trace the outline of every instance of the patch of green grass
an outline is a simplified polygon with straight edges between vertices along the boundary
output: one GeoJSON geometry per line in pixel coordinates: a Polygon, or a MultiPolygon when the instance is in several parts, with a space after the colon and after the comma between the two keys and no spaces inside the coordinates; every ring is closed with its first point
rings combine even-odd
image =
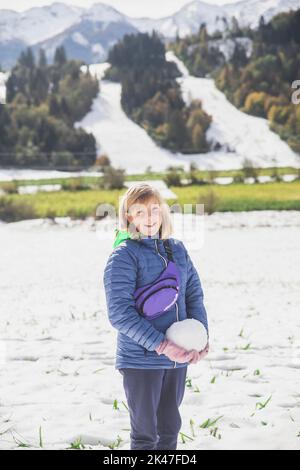
{"type": "Polygon", "coordinates": [[[73,442],[72,442],[70,447],[66,449],[72,449],[77,450],[84,449],[85,447],[83,443],[82,444],[82,440],[81,436],[78,438],[73,442]]]}
{"type": "Polygon", "coordinates": [[[39,444],[41,448],[43,448],[43,444],[42,433],[42,429],[40,425],[39,430],[39,444]]]}
{"type": "Polygon", "coordinates": [[[116,398],[113,403],[113,409],[115,410],[119,410],[118,404],[118,400],[116,398]]]}
{"type": "MultiPolygon", "coordinates": [[[[78,219],[85,218],[89,216],[95,216],[97,206],[103,203],[112,205],[116,209],[119,203],[119,197],[125,191],[117,190],[89,190],[85,191],[64,191],[49,193],[42,193],[21,195],[15,194],[4,197],[8,203],[12,202],[16,204],[21,203],[29,205],[33,209],[36,218],[55,217],[65,217],[69,216],[78,219]]],[[[17,219],[22,221],[22,212],[17,219]]],[[[0,198],[0,206],[2,198],[0,198]]]]}
{"type": "Polygon", "coordinates": [[[113,450],[113,449],[118,448],[120,444],[123,440],[119,435],[118,435],[116,440],[112,443],[109,445],[108,446],[109,448],[113,450]]]}
{"type": "Polygon", "coordinates": [[[219,417],[213,420],[209,419],[208,419],[203,423],[200,425],[199,426],[200,428],[205,429],[212,427],[220,420],[224,417],[222,416],[219,417]]]}
{"type": "MultiPolygon", "coordinates": [[[[209,185],[209,190],[213,189],[217,199],[215,210],[220,212],[233,211],[268,210],[300,210],[300,181],[295,181],[290,183],[282,182],[247,184],[240,183],[228,185],[219,185],[213,184],[209,185]]],[[[207,197],[208,188],[200,186],[189,186],[187,187],[171,187],[170,189],[178,196],[178,200],[174,203],[180,205],[184,210],[184,204],[193,204],[193,213],[195,213],[195,204],[203,204],[207,197]]]]}
{"type": "MultiPolygon", "coordinates": [[[[76,219],[83,219],[89,216],[96,216],[96,207],[103,203],[111,205],[115,212],[113,215],[118,215],[119,199],[127,189],[118,190],[109,190],[63,191],[48,193],[27,194],[23,195],[11,194],[0,198],[0,220],[13,221],[28,218],[63,217],[69,216],[76,219]],[[5,218],[1,213],[7,213],[6,208],[9,204],[14,206],[8,211],[12,216],[5,218]],[[24,203],[24,209],[20,207],[24,203]]],[[[216,194],[217,200],[214,210],[221,211],[282,210],[300,210],[300,180],[289,183],[281,182],[248,185],[244,184],[234,184],[226,186],[212,184],[208,187],[216,194]]],[[[195,186],[183,187],[171,187],[172,191],[178,196],[178,200],[167,200],[169,205],[178,204],[184,211],[184,204],[192,204],[194,214],[196,209],[196,203],[203,203],[207,197],[207,187],[195,186]]]]}
{"type": "Polygon", "coordinates": [[[256,409],[262,410],[262,409],[266,408],[270,401],[271,401],[272,397],[271,395],[265,402],[262,402],[256,403],[256,409]]]}
{"type": "Polygon", "coordinates": [[[251,343],[249,343],[245,346],[240,348],[242,350],[246,351],[251,349],[251,343]]]}
{"type": "Polygon", "coordinates": [[[194,439],[182,432],[178,433],[180,434],[181,440],[184,445],[186,443],[186,439],[190,439],[188,440],[193,441],[194,439]]]}

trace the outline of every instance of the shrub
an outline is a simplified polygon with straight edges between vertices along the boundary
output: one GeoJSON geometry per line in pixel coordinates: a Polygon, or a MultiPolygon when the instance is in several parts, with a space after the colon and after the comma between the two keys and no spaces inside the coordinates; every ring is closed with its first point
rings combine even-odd
{"type": "Polygon", "coordinates": [[[18,186],[16,182],[14,181],[10,181],[12,182],[5,182],[1,184],[1,188],[5,193],[9,194],[13,194],[18,193],[18,186]]]}
{"type": "Polygon", "coordinates": [[[106,189],[122,189],[124,186],[125,174],[125,170],[121,169],[115,169],[114,167],[110,166],[105,169],[103,179],[103,188],[106,189]]]}
{"type": "Polygon", "coordinates": [[[89,185],[86,184],[82,178],[70,178],[72,179],[64,180],[62,183],[62,189],[66,191],[77,191],[86,190],[90,189],[89,185]]]}
{"type": "Polygon", "coordinates": [[[251,161],[252,160],[244,159],[243,164],[243,170],[245,177],[246,178],[253,177],[256,183],[257,181],[258,183],[258,178],[259,170],[253,166],[253,165],[251,161]]]}
{"type": "Polygon", "coordinates": [[[178,187],[182,185],[181,181],[181,177],[179,173],[177,171],[173,170],[172,170],[168,172],[163,179],[167,185],[168,187],[173,186],[178,186],[178,187]]]}
{"type": "Polygon", "coordinates": [[[109,157],[105,154],[101,154],[103,155],[99,155],[96,160],[95,165],[96,166],[101,168],[106,167],[111,165],[111,164],[109,157]]]}
{"type": "Polygon", "coordinates": [[[210,215],[210,214],[214,213],[217,209],[218,203],[220,198],[217,196],[213,189],[209,189],[204,195],[198,197],[197,202],[197,204],[204,204],[204,212],[210,215]]]}
{"type": "Polygon", "coordinates": [[[7,198],[3,197],[4,198],[0,198],[0,220],[7,222],[13,222],[26,219],[30,219],[37,218],[37,213],[33,206],[28,203],[24,202],[17,202],[7,198]]]}
{"type": "Polygon", "coordinates": [[[243,174],[244,173],[238,173],[233,176],[233,183],[244,183],[245,177],[243,174]]]}

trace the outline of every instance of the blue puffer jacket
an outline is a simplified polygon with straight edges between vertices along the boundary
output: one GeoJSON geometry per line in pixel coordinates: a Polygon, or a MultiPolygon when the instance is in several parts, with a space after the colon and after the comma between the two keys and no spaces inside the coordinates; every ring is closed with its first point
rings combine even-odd
{"type": "Polygon", "coordinates": [[[103,277],[109,322],[118,330],[116,361],[115,368],[165,368],[186,367],[189,363],[178,363],[171,360],[164,354],[158,355],[155,349],[165,337],[166,330],[172,323],[189,318],[194,318],[202,322],[208,331],[207,315],[203,302],[203,292],[199,276],[189,255],[182,241],[173,238],[169,238],[174,260],[178,267],[180,273],[181,283],[176,304],[168,311],[156,319],[150,320],[145,319],[137,312],[133,295],[136,288],[147,284],[156,279],[165,268],[168,261],[162,239],[146,237],[137,240],[127,239],[114,248],[109,257],[105,268],[103,277]]]}

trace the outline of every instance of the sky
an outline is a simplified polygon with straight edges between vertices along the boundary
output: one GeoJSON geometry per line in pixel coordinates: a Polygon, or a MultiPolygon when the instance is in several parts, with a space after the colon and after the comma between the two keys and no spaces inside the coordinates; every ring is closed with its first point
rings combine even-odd
{"type": "MultiPolygon", "coordinates": [[[[140,17],[145,16],[155,18],[166,16],[174,13],[186,4],[191,2],[191,0],[102,0],[102,2],[95,0],[64,0],[60,2],[83,7],[88,7],[95,3],[105,3],[110,5],[129,16],[136,17],[140,17]]],[[[8,3],[7,0],[0,0],[0,9],[10,9],[18,11],[23,11],[32,7],[48,5],[55,2],[50,0],[10,0],[8,3]]],[[[219,5],[229,3],[234,3],[238,0],[203,0],[207,3],[219,5]]]]}

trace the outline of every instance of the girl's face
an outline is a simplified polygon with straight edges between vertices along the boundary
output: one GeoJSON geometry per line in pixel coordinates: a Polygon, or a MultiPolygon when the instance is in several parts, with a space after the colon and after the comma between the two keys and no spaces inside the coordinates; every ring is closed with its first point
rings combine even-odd
{"type": "Polygon", "coordinates": [[[162,221],[161,216],[161,211],[159,203],[156,199],[151,199],[144,203],[136,203],[132,205],[129,209],[128,221],[134,224],[135,228],[145,236],[154,236],[159,230],[162,221]]]}

